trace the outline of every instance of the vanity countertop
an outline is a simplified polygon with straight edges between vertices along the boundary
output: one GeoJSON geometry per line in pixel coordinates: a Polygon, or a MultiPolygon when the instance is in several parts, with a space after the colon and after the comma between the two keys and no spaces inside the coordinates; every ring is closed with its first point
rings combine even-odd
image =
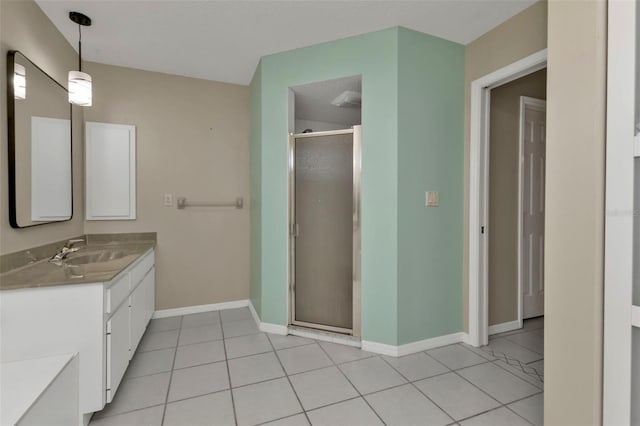
{"type": "Polygon", "coordinates": [[[96,241],[80,245],[78,251],[68,255],[61,264],[54,264],[45,259],[36,261],[0,274],[0,290],[11,290],[31,288],[104,282],[109,282],[138,259],[155,247],[155,240],[116,240],[112,241],[96,239],[96,241]]]}

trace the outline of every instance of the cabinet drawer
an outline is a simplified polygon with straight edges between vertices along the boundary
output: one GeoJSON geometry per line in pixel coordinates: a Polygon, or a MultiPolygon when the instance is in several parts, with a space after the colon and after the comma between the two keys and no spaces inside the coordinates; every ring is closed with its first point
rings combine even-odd
{"type": "Polygon", "coordinates": [[[126,299],[129,294],[130,290],[130,273],[126,273],[111,286],[107,289],[106,294],[106,313],[111,313],[116,310],[121,303],[126,299]]]}
{"type": "Polygon", "coordinates": [[[132,288],[134,288],[140,283],[147,273],[154,265],[155,261],[154,256],[154,251],[146,255],[131,271],[131,280],[132,288]]]}

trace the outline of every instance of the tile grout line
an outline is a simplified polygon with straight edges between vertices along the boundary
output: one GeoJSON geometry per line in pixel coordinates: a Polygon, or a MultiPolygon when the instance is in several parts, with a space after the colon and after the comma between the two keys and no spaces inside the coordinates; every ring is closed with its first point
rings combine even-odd
{"type": "MultiPolygon", "coordinates": [[[[522,367],[522,365],[528,365],[517,359],[509,357],[503,354],[505,359],[500,358],[496,357],[496,359],[490,362],[495,364],[497,361],[501,361],[510,366],[517,368],[512,364],[509,363],[508,360],[514,361],[519,364],[521,372],[533,378],[538,378],[544,386],[544,380],[540,379],[540,375],[534,367],[530,367],[537,373],[535,375],[529,373],[525,371],[522,367]]],[[[524,380],[516,375],[516,374],[508,370],[503,368],[504,370],[509,372],[522,380],[524,380]]],[[[544,361],[544,357],[543,359],[535,361],[536,362],[540,361],[544,361]]]]}
{"type": "Polygon", "coordinates": [[[533,426],[535,426],[532,422],[525,418],[510,407],[507,405],[505,405],[504,408],[511,412],[522,419],[526,422],[533,426]]]}
{"type": "MultiPolygon", "coordinates": [[[[434,401],[420,390],[415,383],[417,381],[426,379],[431,377],[435,377],[437,376],[432,376],[412,381],[407,377],[403,373],[397,369],[389,362],[383,357],[380,358],[395,371],[399,374],[414,388],[421,394],[423,395],[432,403],[446,415],[455,423],[455,419],[445,410],[441,407],[434,401]]],[[[450,373],[448,372],[452,372],[450,370],[439,375],[450,373]]],[[[425,355],[429,356],[428,354],[425,355]]]]}
{"type": "MultiPolygon", "coordinates": [[[[536,350],[534,350],[519,343],[519,342],[510,339],[508,338],[512,336],[510,335],[503,337],[503,338],[516,345],[527,350],[536,354],[541,355],[544,357],[544,351],[541,353],[536,350]]],[[[519,333],[522,334],[526,334],[524,333],[519,333]]]]}
{"type": "MultiPolygon", "coordinates": [[[[365,397],[366,396],[382,392],[409,384],[413,385],[421,394],[425,395],[415,384],[415,382],[451,373],[453,372],[464,380],[468,382],[474,387],[479,389],[483,393],[487,394],[491,399],[495,400],[491,395],[484,391],[464,377],[459,374],[458,371],[464,369],[484,364],[491,363],[501,368],[501,370],[508,372],[516,378],[525,382],[527,381],[496,363],[501,359],[487,360],[485,362],[469,366],[461,367],[455,370],[451,369],[433,357],[427,351],[417,352],[419,353],[423,353],[432,359],[437,363],[442,365],[449,371],[435,375],[411,381],[401,372],[394,367],[383,357],[378,354],[372,354],[371,356],[343,362],[341,363],[336,362],[328,353],[322,345],[312,339],[313,341],[298,345],[278,349],[281,350],[292,349],[298,347],[307,346],[316,343],[320,346],[321,350],[327,355],[333,366],[337,368],[345,378],[356,391],[358,396],[333,403],[313,408],[311,411],[342,403],[348,401],[362,397],[367,404],[382,421],[378,414],[368,402],[365,397]],[[380,358],[402,377],[408,383],[404,383],[384,389],[377,390],[363,395],[353,384],[340,368],[340,366],[349,363],[373,358],[376,357],[380,358]]],[[[287,379],[299,402],[308,421],[307,411],[302,405],[298,395],[289,378],[288,377],[302,374],[330,367],[326,366],[320,367],[292,374],[288,374],[281,361],[270,337],[270,333],[264,333],[266,336],[272,348],[272,351],[262,352],[257,353],[234,358],[235,359],[239,359],[272,352],[274,352],[287,379]]],[[[508,405],[545,393],[541,390],[534,394],[525,396],[525,397],[503,404],[499,401],[497,401],[500,405],[489,410],[484,411],[465,418],[458,421],[454,420],[455,423],[485,414],[491,411],[496,410],[502,407],[506,407],[510,411],[522,418],[529,423],[529,421],[520,415],[508,406],[508,405]]],[[[278,379],[276,378],[242,385],[237,387],[239,388],[278,379]]],[[[269,420],[268,422],[275,421],[299,415],[299,412],[273,420],[269,420]]],[[[440,407],[426,395],[424,396],[450,417],[447,412],[440,407]]],[[[231,337],[231,338],[242,337],[254,334],[261,334],[259,333],[253,333],[251,334],[231,337]]],[[[225,345],[225,358],[226,356],[226,341],[223,334],[223,345],[225,345]]],[[[195,398],[203,396],[204,395],[199,395],[184,399],[183,400],[195,398]]],[[[228,369],[230,387],[231,389],[231,384],[230,375],[227,362],[227,371],[228,369]]],[[[144,407],[139,409],[128,411],[137,411],[152,407],[144,407]]],[[[227,391],[225,390],[220,390],[209,394],[217,393],[227,391]]],[[[219,322],[222,329],[222,321],[219,322]]],[[[199,342],[194,344],[205,343],[206,342],[199,342]]],[[[157,374],[162,374],[161,373],[153,373],[150,375],[157,374]]],[[[157,349],[157,350],[168,349],[170,348],[157,349]]],[[[175,364],[175,354],[174,356],[174,366],[175,364]]],[[[195,366],[185,367],[186,368],[194,367],[195,366]]],[[[512,342],[519,346],[516,342],[512,342]]],[[[234,408],[234,416],[235,414],[235,406],[234,408]]],[[[163,422],[164,420],[164,412],[163,414],[163,422]]],[[[166,409],[166,402],[165,404],[165,411],[166,409]]],[[[174,349],[177,350],[178,346],[174,349]]]]}
{"type": "Polygon", "coordinates": [[[541,392],[536,394],[525,397],[509,403],[510,404],[503,406],[508,410],[509,410],[526,421],[534,426],[536,425],[534,424],[523,416],[521,415],[509,406],[510,405],[538,395],[543,394],[543,392],[541,392]]]}
{"type": "MultiPolygon", "coordinates": [[[[331,362],[350,384],[353,387],[360,397],[380,420],[385,426],[387,424],[381,417],[378,413],[371,405],[360,391],[352,382],[347,376],[324,348],[319,342],[318,345],[328,358],[331,362]]],[[[365,359],[369,359],[375,357],[381,358],[379,355],[375,355],[372,357],[368,357],[355,360],[351,361],[352,362],[359,361],[365,359]]],[[[345,361],[342,365],[347,363],[345,361]]],[[[357,349],[362,350],[358,348],[357,349]]]]}
{"type": "MultiPolygon", "coordinates": [[[[283,364],[280,358],[278,353],[275,349],[275,347],[272,342],[267,333],[264,333],[267,335],[267,339],[273,350],[275,356],[278,361],[287,380],[298,402],[300,407],[304,411],[302,411],[308,423],[308,424],[312,424],[307,414],[307,412],[298,395],[283,364]]],[[[296,413],[295,415],[300,413],[296,413]]]]}
{"type": "MultiPolygon", "coordinates": [[[[154,404],[154,405],[137,408],[127,411],[119,413],[103,416],[94,420],[98,421],[105,419],[109,419],[113,417],[124,415],[128,415],[128,414],[145,410],[152,408],[160,407],[164,407],[164,403],[160,403],[158,404],[154,404]]],[[[92,416],[90,423],[89,422],[90,426],[94,419],[92,416]]],[[[100,413],[98,412],[94,412],[94,416],[96,413],[100,413]]]]}
{"type": "MultiPolygon", "coordinates": [[[[534,396],[539,395],[544,392],[540,392],[535,394],[524,397],[508,403],[506,404],[501,404],[500,406],[489,409],[458,420],[455,422],[460,422],[468,420],[489,413],[489,412],[497,410],[501,408],[506,408],[512,411],[508,405],[511,404],[530,398],[534,396]]],[[[527,420],[523,418],[525,420],[529,423],[532,423],[527,420]]],[[[513,412],[516,414],[519,414],[517,413],[513,412]]],[[[517,415],[521,417],[523,416],[517,415]]]]}
{"type": "MultiPolygon", "coordinates": [[[[180,346],[179,341],[182,328],[182,320],[184,316],[171,317],[180,319],[178,328],[170,330],[165,330],[154,332],[146,331],[143,336],[150,335],[155,333],[164,332],[177,331],[178,333],[175,346],[155,349],[147,351],[136,351],[133,360],[137,355],[160,351],[165,351],[173,349],[174,353],[171,370],[155,372],[148,374],[138,376],[123,378],[123,382],[134,379],[140,379],[146,377],[165,374],[169,373],[169,383],[164,403],[155,404],[126,411],[103,416],[100,418],[107,418],[162,406],[163,408],[162,422],[164,422],[164,418],[167,404],[170,403],[178,402],[227,391],[231,391],[231,387],[213,392],[197,395],[168,402],[168,396],[172,380],[173,371],[188,368],[211,364],[219,363],[227,360],[222,360],[176,369],[174,368],[177,355],[177,350],[183,347],[195,345],[202,343],[209,343],[214,341],[199,342],[180,346]]],[[[222,328],[222,321],[201,325],[201,327],[217,324],[222,328]]],[[[199,328],[197,327],[185,327],[188,328],[199,328]]],[[[224,339],[213,340],[219,341],[224,339]]]]}
{"type": "Polygon", "coordinates": [[[267,425],[271,423],[286,419],[295,417],[296,416],[303,415],[307,416],[306,415],[305,411],[289,415],[275,419],[259,423],[253,426],[260,426],[267,425]]]}
{"type": "MultiPolygon", "coordinates": [[[[462,375],[457,371],[467,368],[475,367],[475,365],[473,366],[461,368],[457,370],[453,370],[454,375],[455,374],[463,380],[467,382],[495,401],[501,406],[505,405],[504,404],[496,398],[488,393],[488,392],[482,389],[477,385],[472,382],[462,375]]],[[[484,364],[482,365],[486,364],[488,363],[482,363],[484,364]]],[[[498,407],[493,407],[496,408],[498,407]]]]}
{"type": "MultiPolygon", "coordinates": [[[[344,400],[318,407],[312,408],[315,410],[348,401],[356,398],[361,397],[366,400],[364,397],[406,385],[407,384],[411,384],[415,386],[415,382],[451,373],[460,370],[472,367],[479,365],[491,363],[495,363],[499,359],[495,359],[492,361],[486,360],[486,362],[481,363],[468,366],[461,367],[455,370],[452,370],[424,351],[423,352],[439,364],[443,365],[448,371],[424,378],[418,379],[414,381],[409,380],[409,379],[391,365],[389,366],[395,371],[399,373],[407,382],[402,384],[378,390],[377,391],[364,394],[361,394],[355,387],[347,377],[346,380],[355,388],[359,395],[358,397],[350,398],[344,400]]],[[[389,364],[385,359],[381,357],[376,354],[372,354],[371,356],[358,359],[354,360],[347,361],[340,363],[335,362],[328,354],[324,348],[320,345],[319,345],[323,351],[328,357],[334,366],[338,367],[338,370],[344,375],[338,366],[366,359],[369,359],[377,356],[383,359],[385,363],[389,364]]],[[[499,407],[495,407],[490,410],[485,411],[466,418],[467,419],[478,416],[490,411],[497,409],[501,407],[507,407],[508,404],[512,404],[521,400],[526,399],[544,392],[542,390],[535,394],[526,396],[517,400],[511,401],[507,403],[503,404],[499,401],[496,400],[500,405],[499,407]]],[[[292,374],[288,374],[284,368],[283,369],[285,376],[293,376],[303,374],[314,371],[320,370],[328,367],[329,366],[324,366],[308,370],[307,370],[292,374]]],[[[272,351],[258,353],[235,358],[234,359],[246,358],[251,356],[263,354],[271,352],[276,352],[275,347],[271,341],[269,337],[269,333],[264,333],[269,340],[273,349],[272,351]]],[[[235,387],[233,388],[240,388],[270,381],[278,379],[273,377],[273,379],[269,379],[251,383],[235,387]]],[[[281,348],[280,350],[292,349],[297,347],[306,346],[319,342],[312,341],[314,342],[305,343],[305,344],[294,346],[286,348],[281,348]]],[[[519,379],[524,380],[502,367],[500,368],[510,373],[519,379]]],[[[434,404],[444,412],[450,417],[451,417],[447,412],[440,407],[434,402],[434,404]]],[[[476,385],[470,382],[466,378],[462,377],[465,381],[469,382],[472,386],[477,387],[476,385]]],[[[289,416],[286,416],[282,418],[292,417],[301,413],[297,413],[289,416]]],[[[198,395],[187,399],[195,398],[203,395],[198,395]]],[[[478,388],[481,391],[486,394],[488,393],[482,390],[483,389],[478,388]]],[[[418,391],[424,395],[424,394],[418,387],[418,391]]],[[[489,393],[488,395],[495,400],[489,393]]],[[[426,394],[425,396],[431,401],[426,394]]],[[[281,368],[283,366],[280,361],[281,368]]],[[[295,394],[295,387],[294,392],[295,394]]]]}
{"type": "MultiPolygon", "coordinates": [[[[508,404],[511,404],[530,397],[543,393],[543,391],[541,391],[507,403],[503,403],[496,398],[491,395],[469,380],[457,372],[460,370],[467,368],[475,367],[475,365],[461,368],[458,370],[453,370],[453,372],[461,378],[466,381],[479,390],[484,393],[497,402],[499,406],[473,415],[459,420],[458,422],[470,419],[500,408],[504,407],[508,408],[508,404]]],[[[514,373],[509,372],[515,377],[519,379],[525,381],[513,374],[514,373]]]]}
{"type": "MultiPolygon", "coordinates": [[[[186,367],[176,368],[172,370],[151,373],[146,375],[131,377],[131,379],[163,374],[169,373],[173,371],[178,371],[208,365],[221,363],[226,360],[219,360],[217,361],[207,362],[186,367]]],[[[282,376],[258,381],[231,387],[233,389],[237,389],[274,380],[276,379],[285,377],[286,373],[282,376]]],[[[295,376],[331,367],[333,366],[324,366],[291,374],[288,376],[295,376]]],[[[230,359],[227,361],[232,361],[247,358],[258,355],[263,355],[274,352],[272,349],[271,351],[263,352],[230,359]]],[[[221,392],[228,389],[217,391],[171,401],[174,402],[195,398],[199,396],[207,395],[221,392]]],[[[309,344],[297,346],[297,347],[308,346],[309,344]]],[[[284,349],[292,349],[296,347],[286,348],[284,349]]],[[[353,361],[348,361],[348,363],[353,361]]]]}
{"type": "MultiPolygon", "coordinates": [[[[520,377],[513,372],[506,368],[500,364],[499,363],[500,361],[505,362],[502,360],[498,359],[494,361],[492,361],[493,364],[502,369],[506,371],[524,381],[538,388],[540,388],[538,386],[525,380],[524,378],[520,377]]],[[[529,375],[533,381],[538,376],[534,376],[529,374],[525,372],[522,373],[529,375]]],[[[542,392],[544,389],[544,381],[540,380],[540,384],[543,386],[541,390],[542,392]]],[[[510,366],[512,365],[508,364],[506,365],[510,366]]]]}
{"type": "Polygon", "coordinates": [[[224,335],[224,327],[222,323],[222,316],[218,310],[218,317],[220,321],[220,326],[222,337],[223,347],[225,355],[225,365],[226,367],[229,386],[229,393],[231,398],[233,415],[234,417],[234,424],[237,426],[238,424],[237,416],[234,397],[233,392],[232,384],[229,367],[227,350],[224,335]]]}
{"type": "MultiPolygon", "coordinates": [[[[168,402],[170,404],[187,401],[192,399],[196,399],[201,397],[213,395],[221,393],[230,391],[230,389],[221,389],[212,392],[208,392],[201,394],[191,396],[178,399],[168,402]]],[[[131,411],[138,411],[142,409],[149,408],[149,407],[133,410],[131,411]]]]}
{"type": "MultiPolygon", "coordinates": [[[[178,334],[176,343],[170,376],[164,403],[162,416],[160,425],[164,424],[167,406],[169,394],[171,389],[171,385],[173,376],[173,371],[177,355],[177,350],[178,350],[181,331],[181,327],[178,331],[178,334]]],[[[180,317],[180,326],[182,325],[183,317],[180,317]]]]}

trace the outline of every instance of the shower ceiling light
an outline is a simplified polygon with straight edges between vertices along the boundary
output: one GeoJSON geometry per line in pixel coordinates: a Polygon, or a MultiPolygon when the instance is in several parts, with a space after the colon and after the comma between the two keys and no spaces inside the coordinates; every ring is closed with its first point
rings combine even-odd
{"type": "Polygon", "coordinates": [[[68,78],[68,84],[69,102],[76,105],[83,106],[92,106],[92,79],[89,74],[82,72],[82,62],[81,41],[82,37],[81,30],[82,26],[90,26],[92,22],[90,18],[83,14],[78,12],[70,12],[69,17],[74,23],[78,24],[79,34],[79,71],[69,71],[68,78]]]}
{"type": "Polygon", "coordinates": [[[26,71],[24,66],[20,64],[14,63],[14,73],[13,80],[14,94],[14,98],[20,100],[26,99],[26,71]]]}
{"type": "Polygon", "coordinates": [[[338,107],[357,108],[361,108],[361,93],[353,91],[347,90],[336,97],[331,103],[333,105],[338,107]]]}

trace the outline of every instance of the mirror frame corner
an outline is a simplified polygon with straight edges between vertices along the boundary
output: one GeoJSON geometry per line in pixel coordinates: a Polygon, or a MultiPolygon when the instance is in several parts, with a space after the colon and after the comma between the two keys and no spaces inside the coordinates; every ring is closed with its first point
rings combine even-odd
{"type": "Polygon", "coordinates": [[[8,164],[8,206],[9,210],[8,215],[10,227],[16,229],[22,229],[55,223],[62,223],[71,221],[74,215],[73,148],[73,111],[72,104],[69,104],[70,136],[70,149],[69,151],[71,168],[70,172],[71,176],[71,212],[69,218],[63,220],[49,221],[22,226],[18,223],[17,216],[16,170],[16,160],[15,155],[16,151],[15,128],[15,94],[13,84],[13,76],[15,69],[14,65],[17,54],[21,56],[46,76],[54,83],[59,86],[66,92],[69,92],[66,88],[28,58],[28,57],[18,50],[8,50],[7,55],[7,64],[6,68],[7,74],[7,100],[7,134],[8,156],[7,160],[8,164]]]}

